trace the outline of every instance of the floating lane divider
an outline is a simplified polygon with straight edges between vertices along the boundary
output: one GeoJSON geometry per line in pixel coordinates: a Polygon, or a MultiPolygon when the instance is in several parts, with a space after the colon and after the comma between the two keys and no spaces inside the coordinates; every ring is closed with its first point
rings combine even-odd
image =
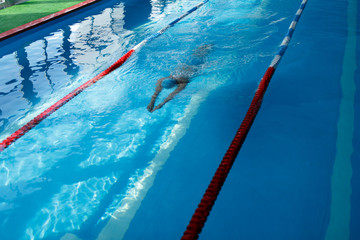
{"type": "Polygon", "coordinates": [[[118,68],[137,50],[139,49],[147,43],[153,40],[161,35],[168,29],[173,26],[178,22],[196,10],[209,1],[209,0],[201,2],[197,5],[189,10],[185,13],[154,34],[146,38],[133,48],[124,55],[112,65],[104,71],[99,74],[86,82],[71,92],[54,104],[31,120],[0,143],[0,153],[2,151],[37,125],[43,120],[49,116],[80,93],[98,81],[102,78],[118,68]]]}
{"type": "Polygon", "coordinates": [[[221,162],[202,199],[191,219],[189,224],[181,239],[184,240],[191,240],[198,239],[199,235],[201,232],[213,206],[217,198],[231,168],[242,145],[260,108],[264,95],[275,70],[279,63],[287,48],[296,26],[308,0],[303,0],[293,20],[285,37],[280,46],[279,50],[261,80],[248,110],[230,146],[221,162]]]}

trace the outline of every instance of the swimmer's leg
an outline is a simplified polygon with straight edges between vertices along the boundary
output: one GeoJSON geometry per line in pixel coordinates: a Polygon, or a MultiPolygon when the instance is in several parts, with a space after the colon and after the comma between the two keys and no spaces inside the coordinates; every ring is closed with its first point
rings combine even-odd
{"type": "Polygon", "coordinates": [[[178,85],[176,89],[171,93],[170,93],[166,99],[164,99],[164,101],[155,107],[151,112],[152,112],[159,109],[164,106],[164,105],[175,97],[175,95],[176,95],[184,89],[188,83],[189,82],[185,82],[183,83],[178,83],[178,85]]]}
{"type": "Polygon", "coordinates": [[[151,112],[153,111],[154,105],[157,97],[160,93],[161,92],[163,87],[162,88],[162,83],[165,79],[173,77],[170,74],[170,76],[158,79],[157,84],[156,82],[156,86],[155,93],[153,95],[149,104],[147,107],[147,110],[151,112]]]}

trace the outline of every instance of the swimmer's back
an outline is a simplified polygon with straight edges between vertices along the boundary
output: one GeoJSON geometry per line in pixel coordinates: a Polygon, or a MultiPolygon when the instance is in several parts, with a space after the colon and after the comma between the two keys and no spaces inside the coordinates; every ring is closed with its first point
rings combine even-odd
{"type": "Polygon", "coordinates": [[[212,45],[208,44],[210,45],[203,45],[194,50],[193,54],[189,57],[185,63],[177,67],[172,74],[173,77],[177,79],[188,79],[188,80],[196,75],[201,68],[202,68],[206,61],[206,59],[212,48],[212,45]]]}

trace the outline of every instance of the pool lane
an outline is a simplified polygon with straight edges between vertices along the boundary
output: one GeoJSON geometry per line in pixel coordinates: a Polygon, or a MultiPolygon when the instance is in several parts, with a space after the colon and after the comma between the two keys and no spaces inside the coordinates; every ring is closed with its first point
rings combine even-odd
{"type": "MultiPolygon", "coordinates": [[[[353,240],[360,239],[360,205],[358,204],[360,201],[360,133],[360,114],[360,58],[360,48],[359,39],[360,35],[358,34],[360,31],[360,18],[357,16],[357,25],[356,23],[357,30],[356,55],[356,69],[354,79],[356,87],[354,109],[355,109],[354,122],[354,130],[353,143],[354,151],[352,155],[351,162],[353,169],[353,173],[351,181],[352,190],[351,201],[350,227],[350,239],[353,240]]],[[[360,5],[358,2],[357,7],[357,14],[359,17],[360,9],[360,5]]]]}
{"type": "Polygon", "coordinates": [[[341,82],[342,96],[340,103],[339,118],[337,128],[336,154],[333,168],[333,172],[331,180],[331,200],[330,221],[326,235],[326,240],[346,239],[350,239],[351,200],[352,190],[351,181],[353,172],[351,159],[354,152],[353,140],[354,134],[355,96],[356,86],[355,82],[356,60],[356,45],[357,37],[356,32],[357,0],[349,0],[347,12],[347,38],[345,47],[345,51],[343,59],[343,69],[340,82],[341,82]]]}

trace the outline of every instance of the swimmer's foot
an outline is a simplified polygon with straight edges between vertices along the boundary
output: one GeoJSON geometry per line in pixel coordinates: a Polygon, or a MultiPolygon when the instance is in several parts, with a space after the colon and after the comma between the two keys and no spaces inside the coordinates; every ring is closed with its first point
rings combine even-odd
{"type": "Polygon", "coordinates": [[[150,103],[147,107],[147,109],[149,112],[153,112],[154,107],[154,103],[150,103]]]}
{"type": "Polygon", "coordinates": [[[162,108],[163,104],[160,104],[154,108],[151,112],[155,112],[154,111],[159,109],[162,108]]]}

